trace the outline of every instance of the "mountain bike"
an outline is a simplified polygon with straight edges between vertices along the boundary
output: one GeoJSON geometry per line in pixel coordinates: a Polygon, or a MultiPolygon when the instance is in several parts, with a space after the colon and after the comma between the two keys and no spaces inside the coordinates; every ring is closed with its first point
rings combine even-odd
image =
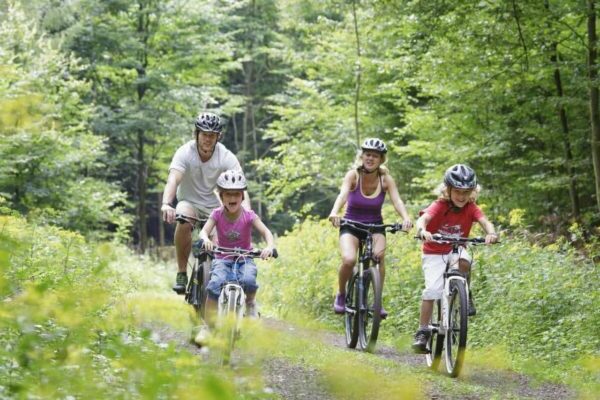
{"type": "MultiPolygon", "coordinates": [[[[203,250],[203,240],[198,240],[194,245],[195,248],[201,249],[210,264],[215,254],[233,257],[232,273],[228,278],[221,288],[218,300],[217,317],[218,324],[217,330],[223,333],[225,341],[222,354],[222,360],[223,364],[228,364],[236,340],[240,334],[241,323],[242,319],[245,315],[246,305],[246,295],[241,282],[239,274],[240,266],[244,264],[247,258],[261,257],[261,250],[249,250],[237,248],[229,248],[216,246],[210,251],[203,250]]],[[[275,248],[272,253],[273,258],[277,258],[278,254],[275,248]]]]}
{"type": "MultiPolygon", "coordinates": [[[[185,301],[193,307],[198,318],[204,318],[204,306],[206,298],[206,286],[210,278],[211,261],[203,250],[197,246],[197,242],[192,243],[192,253],[195,259],[192,266],[192,270],[186,286],[185,297],[185,301]]],[[[208,219],[201,219],[181,214],[176,214],[176,221],[183,223],[190,223],[192,226],[192,230],[201,230],[208,219]]]]}
{"type": "Polygon", "coordinates": [[[366,233],[366,239],[360,240],[357,261],[352,276],[346,285],[346,303],[344,321],[347,347],[356,348],[358,343],[359,349],[369,352],[373,352],[376,344],[381,321],[382,295],[381,277],[379,267],[379,258],[373,254],[373,231],[383,229],[388,232],[395,233],[401,230],[402,226],[398,224],[365,224],[343,218],[340,222],[340,226],[348,226],[366,233]]]}
{"type": "Polygon", "coordinates": [[[453,377],[457,377],[462,369],[467,341],[469,289],[466,277],[458,268],[460,255],[460,251],[465,251],[466,244],[477,245],[485,243],[485,238],[466,238],[433,234],[433,242],[452,245],[452,251],[446,262],[446,268],[443,276],[444,280],[444,286],[442,298],[434,301],[434,306],[430,324],[431,334],[427,346],[426,363],[432,369],[436,371],[441,360],[442,351],[444,353],[446,372],[453,377]]]}

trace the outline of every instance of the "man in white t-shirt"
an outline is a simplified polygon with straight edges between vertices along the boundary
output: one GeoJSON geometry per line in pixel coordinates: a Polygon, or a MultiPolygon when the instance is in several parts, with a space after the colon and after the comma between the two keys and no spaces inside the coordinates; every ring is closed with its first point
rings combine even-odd
{"type": "MultiPolygon", "coordinates": [[[[188,142],[177,150],[172,160],[169,170],[169,174],[163,195],[162,212],[163,220],[171,224],[175,222],[175,214],[181,214],[197,218],[206,218],[213,209],[220,206],[220,201],[215,192],[217,178],[224,171],[234,169],[242,171],[237,157],[222,144],[218,142],[222,135],[223,127],[219,116],[211,113],[200,113],[195,122],[195,139],[188,142]],[[176,194],[178,201],[176,209],[172,206],[176,194]]],[[[175,284],[172,289],[179,294],[184,294],[187,283],[187,265],[192,243],[192,226],[188,223],[178,222],[175,231],[174,239],[176,251],[178,270],[175,284]]],[[[251,209],[248,194],[245,193],[243,204],[247,209],[251,209]]]]}

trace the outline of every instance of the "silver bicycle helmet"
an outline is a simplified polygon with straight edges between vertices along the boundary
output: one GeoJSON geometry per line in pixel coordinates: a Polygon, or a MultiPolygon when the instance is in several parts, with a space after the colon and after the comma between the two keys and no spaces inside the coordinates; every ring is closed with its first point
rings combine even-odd
{"type": "Polygon", "coordinates": [[[444,182],[447,186],[459,189],[475,189],[477,186],[477,180],[476,175],[473,169],[463,164],[456,164],[446,170],[444,178],[444,182]]]}
{"type": "Polygon", "coordinates": [[[196,119],[195,124],[196,129],[205,132],[215,132],[221,134],[223,129],[223,126],[220,117],[215,114],[207,112],[203,112],[205,113],[200,113],[196,119]]]}
{"type": "Polygon", "coordinates": [[[241,171],[237,170],[227,170],[221,174],[218,178],[216,183],[219,190],[247,190],[247,184],[246,179],[241,171]]]}
{"type": "Polygon", "coordinates": [[[384,154],[387,152],[387,148],[385,144],[381,139],[375,138],[366,138],[361,147],[363,151],[368,150],[376,151],[384,154]]]}

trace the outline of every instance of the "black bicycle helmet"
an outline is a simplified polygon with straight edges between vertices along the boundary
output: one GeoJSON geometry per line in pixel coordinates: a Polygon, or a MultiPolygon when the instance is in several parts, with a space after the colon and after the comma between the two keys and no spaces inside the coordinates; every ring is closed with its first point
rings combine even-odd
{"type": "Polygon", "coordinates": [[[446,170],[444,178],[444,182],[447,186],[459,189],[475,189],[477,186],[477,180],[476,175],[473,169],[463,164],[456,164],[446,170]]]}
{"type": "Polygon", "coordinates": [[[361,147],[363,151],[368,150],[376,151],[384,154],[387,152],[387,148],[384,142],[381,140],[377,138],[366,138],[361,147]]]}
{"type": "Polygon", "coordinates": [[[213,132],[221,134],[223,129],[223,126],[220,117],[213,113],[203,112],[205,113],[200,113],[196,119],[195,124],[196,129],[205,132],[213,132]]]}

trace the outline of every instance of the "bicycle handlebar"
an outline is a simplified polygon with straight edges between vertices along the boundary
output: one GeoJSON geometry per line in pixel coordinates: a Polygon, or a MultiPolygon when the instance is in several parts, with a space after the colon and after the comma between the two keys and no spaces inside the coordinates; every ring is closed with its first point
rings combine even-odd
{"type": "MultiPolygon", "coordinates": [[[[204,241],[201,239],[194,244],[194,247],[200,248],[207,253],[217,253],[225,255],[234,255],[252,257],[260,257],[262,251],[258,249],[250,249],[252,250],[237,248],[230,248],[218,246],[214,246],[212,250],[208,251],[204,249],[204,241]]],[[[277,249],[273,249],[272,256],[274,258],[278,258],[278,254],[277,249]]]]}
{"type": "Polygon", "coordinates": [[[409,231],[402,230],[402,224],[398,223],[390,224],[367,224],[356,221],[341,218],[340,222],[340,226],[350,226],[356,229],[364,232],[373,233],[373,229],[384,229],[391,233],[395,233],[399,231],[406,233],[409,231]]]}
{"type": "Polygon", "coordinates": [[[198,218],[182,214],[176,214],[175,219],[179,222],[185,222],[193,224],[202,224],[206,223],[208,219],[207,218],[203,219],[198,219],[198,218]]]}
{"type": "MultiPolygon", "coordinates": [[[[460,237],[448,235],[444,235],[436,233],[432,235],[432,240],[438,243],[451,244],[463,244],[468,243],[476,245],[479,244],[485,244],[485,237],[478,237],[470,238],[460,237]]],[[[415,239],[424,240],[419,236],[415,236],[415,239]]]]}

